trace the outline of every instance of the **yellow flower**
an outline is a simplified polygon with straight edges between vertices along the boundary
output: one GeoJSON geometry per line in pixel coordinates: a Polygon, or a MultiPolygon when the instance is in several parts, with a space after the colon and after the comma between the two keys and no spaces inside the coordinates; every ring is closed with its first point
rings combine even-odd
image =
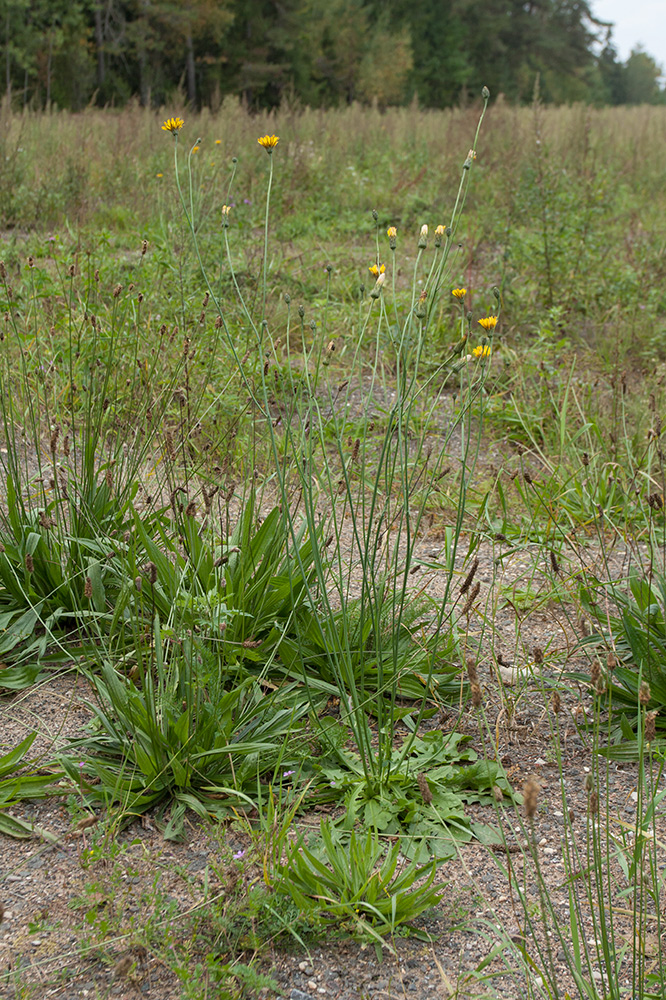
{"type": "Polygon", "coordinates": [[[390,226],[387,231],[387,236],[390,238],[396,238],[397,234],[397,230],[395,226],[390,226]]]}
{"type": "Polygon", "coordinates": [[[197,145],[196,145],[192,148],[192,152],[194,153],[198,152],[200,147],[197,145]]]}
{"type": "Polygon", "coordinates": [[[375,263],[368,268],[370,272],[377,279],[380,274],[383,274],[386,270],[385,264],[382,264],[378,267],[375,263]]]}
{"type": "Polygon", "coordinates": [[[257,139],[258,143],[270,154],[279,142],[279,137],[275,135],[266,135],[257,139]]]}
{"type": "Polygon", "coordinates": [[[473,357],[479,359],[484,359],[489,357],[491,353],[491,349],[489,345],[481,345],[474,348],[472,352],[473,357]]]}
{"type": "Polygon", "coordinates": [[[436,236],[443,236],[445,233],[445,227],[442,225],[438,225],[436,228],[435,232],[436,236]]]}
{"type": "Polygon", "coordinates": [[[184,127],[184,120],[179,117],[171,117],[164,122],[162,126],[162,130],[176,134],[184,127]]]}
{"type": "Polygon", "coordinates": [[[498,318],[497,316],[490,316],[481,319],[477,322],[482,326],[484,330],[489,331],[494,330],[497,324],[498,318]]]}
{"type": "Polygon", "coordinates": [[[232,206],[224,204],[222,207],[221,211],[222,215],[229,215],[232,206]]]}
{"type": "Polygon", "coordinates": [[[163,176],[163,174],[161,173],[157,173],[157,178],[162,178],[163,176]]]}
{"type": "Polygon", "coordinates": [[[221,140],[220,139],[216,139],[218,140],[215,140],[215,144],[217,145],[221,144],[221,140]]]}
{"type": "Polygon", "coordinates": [[[464,299],[467,293],[467,288],[456,288],[451,291],[453,296],[460,300],[464,299]]]}

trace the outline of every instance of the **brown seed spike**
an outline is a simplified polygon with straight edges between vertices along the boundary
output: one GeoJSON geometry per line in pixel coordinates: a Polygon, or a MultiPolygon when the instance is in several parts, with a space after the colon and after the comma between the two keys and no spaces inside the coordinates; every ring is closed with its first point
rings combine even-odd
{"type": "Polygon", "coordinates": [[[93,591],[91,578],[87,575],[85,579],[84,594],[85,599],[91,599],[93,595],[93,591]]]}
{"type": "Polygon", "coordinates": [[[559,714],[561,710],[561,699],[560,695],[557,691],[553,691],[551,698],[551,704],[552,710],[555,715],[559,714]]]}
{"type": "Polygon", "coordinates": [[[478,568],[479,564],[478,558],[475,558],[466,577],[460,587],[460,594],[463,595],[467,593],[472,583],[478,568]]]}
{"type": "Polygon", "coordinates": [[[641,705],[645,706],[650,703],[651,697],[651,690],[649,684],[645,681],[641,681],[639,692],[639,701],[641,705]]]}
{"type": "Polygon", "coordinates": [[[558,575],[560,571],[560,567],[555,553],[551,550],[549,554],[550,558],[551,566],[555,575],[558,575]]]}
{"type": "Polygon", "coordinates": [[[645,728],[644,733],[646,742],[650,743],[654,741],[656,736],[656,723],[657,711],[654,710],[645,714],[645,728]]]}
{"type": "Polygon", "coordinates": [[[463,609],[462,614],[466,615],[470,612],[475,600],[478,596],[480,591],[480,582],[476,581],[478,582],[474,585],[471,590],[467,601],[463,609]]]}
{"type": "Polygon", "coordinates": [[[194,517],[196,513],[196,504],[194,500],[191,500],[188,504],[185,512],[187,517],[194,517]]]}
{"type": "Polygon", "coordinates": [[[482,693],[482,689],[478,683],[472,683],[471,686],[472,703],[474,708],[478,708],[481,706],[483,698],[482,693]]]}
{"type": "Polygon", "coordinates": [[[533,819],[537,809],[540,786],[537,780],[533,777],[529,777],[525,783],[523,789],[524,808],[526,817],[530,820],[533,819]]]}
{"type": "Polygon", "coordinates": [[[419,788],[424,804],[429,805],[433,800],[433,795],[430,789],[425,773],[422,772],[417,775],[417,780],[419,788]]]}
{"type": "Polygon", "coordinates": [[[533,649],[533,656],[535,664],[539,665],[543,664],[544,660],[544,653],[540,646],[535,646],[533,649]]]}

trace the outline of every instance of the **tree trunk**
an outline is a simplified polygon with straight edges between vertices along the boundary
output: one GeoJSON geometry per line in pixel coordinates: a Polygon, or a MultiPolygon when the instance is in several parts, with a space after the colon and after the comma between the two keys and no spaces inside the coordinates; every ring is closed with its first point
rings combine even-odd
{"type": "Polygon", "coordinates": [[[196,78],[194,52],[193,41],[190,24],[188,24],[186,40],[187,56],[186,66],[187,78],[188,101],[193,107],[196,102],[196,78]]]}
{"type": "Polygon", "coordinates": [[[6,89],[6,94],[9,101],[11,102],[11,65],[10,42],[10,28],[9,9],[6,13],[5,30],[5,53],[6,89]]]}
{"type": "Polygon", "coordinates": [[[95,6],[94,15],[95,23],[95,27],[94,31],[97,56],[97,84],[98,88],[102,88],[105,82],[104,36],[102,21],[101,5],[98,1],[95,6]]]}
{"type": "Polygon", "coordinates": [[[51,85],[52,65],[53,43],[53,31],[52,27],[49,33],[49,38],[47,62],[46,89],[46,108],[50,108],[51,98],[51,85]]]}

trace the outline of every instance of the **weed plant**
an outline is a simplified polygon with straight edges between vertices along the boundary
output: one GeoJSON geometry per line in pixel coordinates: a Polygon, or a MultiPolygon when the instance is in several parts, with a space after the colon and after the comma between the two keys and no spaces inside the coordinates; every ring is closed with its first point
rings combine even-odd
{"type": "MultiPolygon", "coordinates": [[[[550,895],[539,851],[534,789],[524,789],[523,858],[495,853],[523,920],[519,952],[503,937],[474,975],[491,989],[488,962],[513,955],[533,996],[661,996],[661,905],[660,832],[665,623],[661,357],[663,317],[660,146],[650,132],[663,110],[542,109],[537,99],[530,111],[495,105],[489,128],[474,133],[470,112],[275,112],[257,150],[257,123],[228,101],[217,119],[205,114],[157,144],[154,116],[135,108],[118,117],[54,115],[47,150],[87,135],[78,160],[46,184],[39,116],[5,117],[6,175],[0,183],[0,205],[8,222],[52,221],[58,236],[6,235],[1,278],[3,328],[0,400],[4,500],[0,525],[0,688],[11,692],[68,663],[90,682],[95,720],[82,738],[60,753],[49,774],[16,775],[34,736],[1,759],[0,825],[15,836],[28,831],[6,811],[22,797],[43,793],[64,770],[84,821],[106,808],[111,830],[152,807],[166,837],[183,838],[187,808],[206,818],[240,817],[251,844],[231,896],[199,925],[202,950],[175,952],[192,996],[204,981],[239,994],[266,985],[244,958],[260,941],[342,927],[379,946],[436,900],[435,867],[472,836],[497,842],[497,831],[468,822],[465,801],[497,805],[497,829],[508,830],[513,792],[498,760],[501,720],[509,726],[534,678],[552,703],[547,740],[561,776],[565,912],[550,895]],[[460,668],[494,632],[492,599],[480,591],[476,548],[482,536],[493,545],[495,571],[517,551],[530,551],[535,567],[503,594],[522,613],[556,599],[572,636],[581,632],[576,602],[582,600],[589,668],[566,677],[591,692],[592,712],[580,726],[592,762],[581,814],[569,781],[553,679],[541,674],[544,654],[502,690],[499,718],[482,723],[483,745],[421,726],[446,702],[463,700],[469,688],[460,668]],[[637,808],[630,822],[611,811],[609,778],[619,757],[638,761],[637,808]],[[297,832],[300,811],[321,801],[343,805],[344,816],[308,843],[297,832]],[[490,430],[500,444],[501,463],[478,488],[473,477],[490,430]],[[428,528],[444,524],[437,556],[425,554],[428,528]],[[640,393],[629,366],[648,359],[652,368],[640,393]],[[438,572],[443,596],[432,603],[421,580],[438,572]],[[588,541],[600,551],[600,577],[586,565],[588,541]],[[620,545],[629,551],[631,574],[617,568],[620,545]],[[461,172],[458,152],[476,135],[461,172]],[[379,836],[398,838],[384,856],[379,836]]],[[[469,686],[477,709],[483,694],[472,669],[469,686]]]]}

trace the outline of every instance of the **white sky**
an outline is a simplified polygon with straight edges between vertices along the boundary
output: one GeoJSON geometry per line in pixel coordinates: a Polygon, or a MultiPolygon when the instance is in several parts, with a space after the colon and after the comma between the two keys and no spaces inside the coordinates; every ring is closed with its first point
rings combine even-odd
{"type": "Polygon", "coordinates": [[[590,7],[593,14],[601,20],[614,22],[613,43],[618,53],[618,58],[622,61],[626,60],[632,49],[640,44],[666,72],[666,0],[590,0],[590,7]]]}

